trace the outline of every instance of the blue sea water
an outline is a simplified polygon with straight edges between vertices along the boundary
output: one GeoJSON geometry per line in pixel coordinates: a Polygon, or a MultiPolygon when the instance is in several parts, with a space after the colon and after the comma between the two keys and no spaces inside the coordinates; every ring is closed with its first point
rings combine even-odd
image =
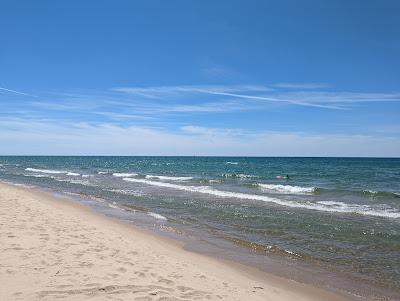
{"type": "Polygon", "coordinates": [[[213,244],[228,242],[261,256],[279,256],[337,272],[356,280],[396,291],[400,291],[400,159],[364,158],[294,158],[170,157],[0,157],[0,180],[50,189],[62,193],[73,194],[99,201],[127,215],[140,212],[162,228],[181,233],[196,233],[212,239],[213,244]]]}

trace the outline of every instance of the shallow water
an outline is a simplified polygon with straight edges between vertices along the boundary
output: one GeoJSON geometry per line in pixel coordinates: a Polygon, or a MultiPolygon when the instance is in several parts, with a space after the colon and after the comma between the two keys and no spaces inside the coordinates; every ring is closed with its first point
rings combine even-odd
{"type": "Polygon", "coordinates": [[[204,237],[214,244],[234,244],[253,254],[277,256],[348,275],[351,279],[398,291],[400,287],[400,159],[332,158],[234,158],[212,157],[0,157],[0,179],[11,182],[42,187],[104,201],[114,209],[122,208],[126,212],[142,212],[149,218],[164,223],[173,231],[181,231],[204,237]],[[279,179],[275,177],[289,175],[289,179],[279,179]]]}

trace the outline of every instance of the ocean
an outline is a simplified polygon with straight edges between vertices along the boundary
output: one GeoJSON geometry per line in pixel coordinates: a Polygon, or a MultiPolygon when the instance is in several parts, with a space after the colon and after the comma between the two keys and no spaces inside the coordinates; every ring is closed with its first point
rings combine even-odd
{"type": "Polygon", "coordinates": [[[103,212],[133,223],[187,241],[189,249],[243,262],[277,274],[368,297],[377,299],[386,297],[396,300],[400,295],[400,159],[361,158],[193,157],[24,157],[2,156],[0,160],[0,181],[47,190],[85,202],[103,212]]]}

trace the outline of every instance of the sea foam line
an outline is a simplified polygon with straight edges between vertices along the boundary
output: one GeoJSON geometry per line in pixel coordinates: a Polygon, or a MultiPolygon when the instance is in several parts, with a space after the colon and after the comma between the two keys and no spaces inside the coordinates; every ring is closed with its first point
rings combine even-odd
{"type": "Polygon", "coordinates": [[[393,218],[400,218],[400,212],[392,208],[383,209],[375,208],[365,205],[349,205],[345,203],[340,204],[337,202],[336,204],[324,202],[313,203],[309,202],[299,202],[286,200],[260,195],[255,195],[236,192],[224,191],[214,189],[208,186],[188,186],[162,182],[150,181],[145,179],[129,178],[123,178],[123,180],[130,182],[139,183],[161,187],[192,192],[212,195],[220,197],[234,198],[251,200],[255,200],[273,203],[284,206],[329,212],[348,213],[354,213],[363,215],[393,218]]]}

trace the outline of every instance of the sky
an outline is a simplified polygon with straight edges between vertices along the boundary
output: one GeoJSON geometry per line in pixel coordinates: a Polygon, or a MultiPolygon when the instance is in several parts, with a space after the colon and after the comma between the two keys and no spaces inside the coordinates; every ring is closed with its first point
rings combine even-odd
{"type": "Polygon", "coordinates": [[[0,155],[201,155],[224,156],[353,156],[400,157],[400,2],[387,0],[283,1],[172,1],[22,1],[0,0],[0,155]]]}

